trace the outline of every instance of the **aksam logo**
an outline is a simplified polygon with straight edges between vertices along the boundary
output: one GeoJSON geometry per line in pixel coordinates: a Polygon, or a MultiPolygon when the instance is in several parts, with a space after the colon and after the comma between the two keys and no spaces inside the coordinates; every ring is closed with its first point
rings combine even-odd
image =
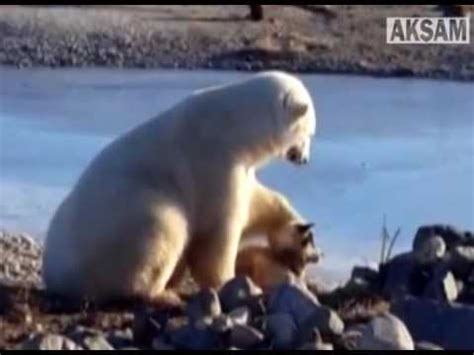
{"type": "Polygon", "coordinates": [[[388,44],[470,44],[470,17],[388,17],[386,20],[386,40],[388,44]]]}

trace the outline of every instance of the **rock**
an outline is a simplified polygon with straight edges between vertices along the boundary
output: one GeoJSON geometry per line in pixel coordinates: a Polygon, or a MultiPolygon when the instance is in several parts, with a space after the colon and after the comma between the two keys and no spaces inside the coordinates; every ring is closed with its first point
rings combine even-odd
{"type": "Polygon", "coordinates": [[[267,314],[267,311],[265,301],[265,296],[262,294],[258,295],[257,295],[249,297],[245,303],[246,307],[248,307],[249,310],[252,317],[258,317],[267,314]]]}
{"type": "Polygon", "coordinates": [[[429,282],[424,291],[423,295],[428,298],[436,300],[440,302],[451,302],[457,299],[459,293],[458,286],[455,279],[453,275],[450,271],[443,267],[440,267],[436,269],[432,278],[429,282]]]}
{"type": "Polygon", "coordinates": [[[423,341],[415,343],[415,350],[444,350],[443,348],[435,344],[429,342],[423,341]]]}
{"type": "Polygon", "coordinates": [[[320,342],[322,343],[315,343],[309,342],[302,345],[302,346],[297,349],[302,350],[315,350],[332,351],[335,349],[334,348],[332,344],[328,343],[320,342]]]}
{"type": "Polygon", "coordinates": [[[428,239],[436,235],[442,237],[445,243],[448,250],[450,250],[455,246],[462,244],[465,240],[464,232],[463,233],[452,226],[446,225],[434,224],[436,225],[428,225],[419,227],[415,236],[413,243],[413,250],[419,249],[424,242],[428,239]]]}
{"type": "Polygon", "coordinates": [[[240,325],[238,324],[231,328],[230,335],[230,346],[236,347],[240,349],[250,349],[254,348],[258,345],[264,340],[264,336],[261,332],[254,328],[248,325],[240,325]]]}
{"type": "Polygon", "coordinates": [[[429,280],[429,275],[421,268],[417,267],[414,257],[412,253],[404,253],[396,256],[381,267],[382,280],[382,291],[385,296],[390,299],[394,299],[412,294],[415,295],[421,294],[429,280]]]}
{"type": "Polygon", "coordinates": [[[160,337],[156,337],[156,338],[152,340],[152,344],[151,346],[153,350],[174,350],[175,348],[171,345],[167,343],[160,337]]]}
{"type": "Polygon", "coordinates": [[[187,304],[186,313],[192,322],[196,321],[203,318],[212,318],[217,316],[221,314],[221,306],[218,295],[216,291],[212,289],[208,289],[206,290],[201,290],[190,299],[187,304]]]}
{"type": "Polygon", "coordinates": [[[35,334],[28,340],[21,344],[20,343],[19,349],[24,350],[81,350],[83,348],[70,339],[62,335],[56,334],[35,334]]]}
{"type": "Polygon", "coordinates": [[[108,342],[116,349],[128,348],[128,347],[132,346],[133,342],[133,334],[132,329],[128,328],[124,330],[115,330],[108,332],[106,337],[108,342]]]}
{"type": "Polygon", "coordinates": [[[361,267],[356,266],[352,270],[350,281],[351,282],[359,286],[369,289],[377,289],[379,282],[379,275],[378,271],[373,269],[369,267],[361,267]]]}
{"type": "Polygon", "coordinates": [[[474,306],[457,304],[458,303],[445,304],[430,300],[411,297],[398,300],[391,305],[391,311],[405,323],[413,338],[438,344],[446,349],[461,350],[470,350],[474,349],[474,339],[472,326],[474,323],[474,306]]]}
{"type": "Polygon", "coordinates": [[[188,317],[182,316],[177,316],[179,317],[174,317],[169,319],[166,324],[164,328],[164,333],[165,335],[170,337],[172,333],[181,328],[188,325],[194,325],[199,324],[199,322],[195,322],[194,324],[190,323],[190,321],[188,317]]]}
{"type": "Polygon", "coordinates": [[[220,348],[221,346],[220,336],[211,327],[195,326],[191,324],[187,324],[169,332],[169,338],[173,346],[178,349],[189,350],[206,350],[220,348]]]}
{"type": "Polygon", "coordinates": [[[251,315],[249,308],[245,306],[243,306],[235,309],[229,313],[229,317],[230,317],[234,324],[238,324],[243,325],[248,323],[250,318],[250,313],[251,315]]]}
{"type": "Polygon", "coordinates": [[[211,328],[218,333],[221,334],[228,332],[233,327],[234,323],[232,319],[229,315],[223,314],[222,314],[214,318],[212,325],[211,323],[211,328]]]}
{"type": "Polygon", "coordinates": [[[453,248],[452,252],[450,254],[449,265],[454,274],[463,280],[468,278],[471,272],[474,271],[474,246],[462,246],[460,245],[453,248]]]}
{"type": "Polygon", "coordinates": [[[272,340],[273,344],[276,349],[288,349],[292,347],[294,342],[295,342],[298,331],[297,327],[290,314],[284,313],[276,313],[267,316],[264,318],[264,322],[265,334],[268,338],[272,340]]]}
{"type": "Polygon", "coordinates": [[[221,301],[222,308],[224,312],[228,312],[232,310],[241,306],[245,306],[251,296],[257,296],[262,294],[262,290],[252,282],[251,278],[244,276],[238,276],[226,283],[221,289],[219,293],[219,297],[221,301]]]}
{"type": "Polygon", "coordinates": [[[299,286],[292,284],[282,284],[275,289],[269,294],[268,305],[268,314],[283,313],[290,314],[298,327],[302,326],[305,321],[310,317],[313,312],[319,310],[321,307],[318,300],[315,295],[308,290],[299,286]]]}
{"type": "Polygon", "coordinates": [[[0,283],[7,285],[14,285],[31,286],[37,288],[42,286],[41,270],[42,266],[42,248],[31,236],[21,233],[11,233],[0,229],[0,258],[1,262],[0,273],[0,283]]]}
{"type": "Polygon", "coordinates": [[[84,347],[85,349],[94,350],[114,350],[114,349],[104,336],[100,335],[95,335],[91,336],[86,336],[83,340],[84,347]]]}
{"type": "Polygon", "coordinates": [[[395,316],[390,314],[386,314],[384,315],[375,317],[370,322],[350,327],[347,331],[353,334],[357,334],[354,340],[354,350],[414,350],[414,345],[413,340],[409,332],[403,322],[395,316]]]}
{"type": "Polygon", "coordinates": [[[137,344],[146,345],[150,344],[152,340],[156,337],[156,335],[164,330],[168,324],[169,319],[172,319],[173,314],[169,312],[164,311],[160,311],[156,312],[152,308],[146,307],[140,307],[134,314],[132,329],[133,335],[133,341],[137,343],[137,344]]]}
{"type": "Polygon", "coordinates": [[[302,325],[300,326],[301,332],[299,337],[301,341],[307,339],[309,333],[314,329],[318,329],[321,334],[327,336],[341,335],[344,330],[344,323],[336,312],[329,308],[325,306],[320,306],[312,311],[308,317],[302,325]]]}
{"type": "Polygon", "coordinates": [[[458,302],[465,303],[474,304],[474,269],[472,273],[471,271],[471,275],[467,278],[465,283],[462,283],[462,288],[459,289],[461,289],[460,294],[457,300],[458,302]]]}
{"type": "Polygon", "coordinates": [[[422,265],[426,265],[436,263],[444,257],[446,253],[446,244],[441,236],[437,235],[433,235],[421,240],[420,242],[416,244],[413,253],[416,263],[422,265]]]}

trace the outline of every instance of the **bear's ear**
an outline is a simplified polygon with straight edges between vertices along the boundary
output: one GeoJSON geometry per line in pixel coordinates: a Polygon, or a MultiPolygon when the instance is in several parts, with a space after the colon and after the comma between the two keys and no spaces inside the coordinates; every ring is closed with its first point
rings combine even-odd
{"type": "Polygon", "coordinates": [[[290,92],[287,92],[283,100],[283,106],[285,110],[289,113],[289,115],[292,119],[296,119],[304,115],[307,111],[309,106],[307,102],[304,102],[300,99],[296,98],[294,94],[290,92]]]}

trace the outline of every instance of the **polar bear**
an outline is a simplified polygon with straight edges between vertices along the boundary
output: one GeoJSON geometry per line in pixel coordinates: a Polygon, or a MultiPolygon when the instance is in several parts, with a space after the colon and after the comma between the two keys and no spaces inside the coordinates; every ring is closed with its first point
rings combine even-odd
{"type": "Polygon", "coordinates": [[[296,164],[307,163],[310,155],[310,144],[316,129],[316,119],[312,98],[302,82],[293,75],[277,71],[268,71],[237,82],[198,90],[171,108],[126,133],[106,146],[86,168],[69,194],[59,206],[51,221],[46,235],[43,268],[44,281],[48,290],[61,295],[99,300],[133,297],[155,300],[179,280],[183,270],[188,267],[199,286],[218,288],[234,276],[236,259],[240,237],[253,233],[269,233],[291,220],[304,220],[283,195],[263,185],[256,177],[256,171],[272,158],[284,158],[296,164]]]}

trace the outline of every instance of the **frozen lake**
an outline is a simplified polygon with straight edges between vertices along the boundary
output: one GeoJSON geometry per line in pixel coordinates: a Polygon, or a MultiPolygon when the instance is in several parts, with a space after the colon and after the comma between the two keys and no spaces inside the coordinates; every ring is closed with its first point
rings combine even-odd
{"type": "MultiPolygon", "coordinates": [[[[293,203],[308,219],[316,222],[317,241],[325,251],[326,257],[320,270],[340,279],[354,263],[364,264],[378,259],[381,228],[384,214],[390,231],[403,228],[395,251],[409,248],[417,226],[427,223],[450,223],[462,228],[474,230],[474,84],[403,79],[378,79],[349,76],[303,75],[303,79],[313,94],[318,115],[318,131],[313,145],[312,160],[308,166],[299,168],[284,162],[276,162],[260,172],[261,180],[286,194],[293,203]]],[[[31,69],[19,71],[0,67],[0,228],[28,233],[42,239],[52,214],[59,203],[72,186],[87,163],[106,143],[131,127],[157,114],[197,88],[234,80],[249,74],[229,72],[195,71],[161,71],[86,69],[64,70],[31,69]]]]}

